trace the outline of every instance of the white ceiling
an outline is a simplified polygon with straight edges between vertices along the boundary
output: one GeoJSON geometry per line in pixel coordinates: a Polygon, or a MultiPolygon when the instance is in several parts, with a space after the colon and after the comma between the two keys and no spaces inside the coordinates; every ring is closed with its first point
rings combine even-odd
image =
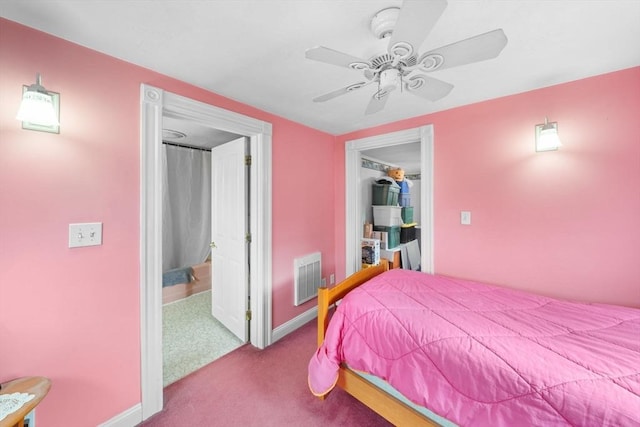
{"type": "Polygon", "coordinates": [[[164,114],[162,123],[163,129],[163,141],[180,145],[210,149],[241,137],[241,135],[239,135],[210,127],[205,126],[197,122],[174,117],[164,114]],[[172,135],[176,132],[181,133],[181,136],[173,137],[172,135]]]}
{"type": "Polygon", "coordinates": [[[420,173],[421,169],[421,142],[415,142],[398,145],[366,150],[361,152],[362,156],[375,161],[379,161],[390,166],[400,167],[407,173],[420,173]]]}
{"type": "Polygon", "coordinates": [[[430,76],[454,84],[453,92],[434,103],[406,93],[393,92],[383,112],[366,116],[364,110],[375,89],[372,85],[324,103],[313,103],[312,98],[361,80],[360,72],[305,59],[305,50],[320,45],[368,59],[380,42],[370,32],[370,19],[382,8],[403,5],[400,0],[207,0],[196,1],[150,0],[111,1],[105,0],[0,0],[0,16],[135,64],[148,68],[247,104],[334,135],[577,79],[640,65],[640,0],[452,0],[421,47],[422,52],[502,27],[509,43],[496,59],[434,72],[430,76]]]}

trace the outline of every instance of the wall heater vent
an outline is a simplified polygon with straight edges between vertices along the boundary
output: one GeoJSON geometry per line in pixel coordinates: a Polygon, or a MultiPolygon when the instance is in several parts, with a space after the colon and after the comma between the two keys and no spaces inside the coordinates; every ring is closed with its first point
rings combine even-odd
{"type": "Polygon", "coordinates": [[[316,297],[318,288],[321,286],[321,253],[317,252],[295,259],[294,261],[295,295],[294,305],[297,306],[316,297]]]}

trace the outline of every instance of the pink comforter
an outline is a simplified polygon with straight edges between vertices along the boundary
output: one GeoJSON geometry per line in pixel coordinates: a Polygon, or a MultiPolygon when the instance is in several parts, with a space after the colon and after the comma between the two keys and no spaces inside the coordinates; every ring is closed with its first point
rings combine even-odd
{"type": "Polygon", "coordinates": [[[617,426],[640,425],[640,310],[608,305],[572,303],[493,286],[406,270],[389,270],[349,293],[338,307],[330,322],[325,341],[309,362],[309,387],[316,396],[328,393],[335,384],[339,365],[344,362],[351,368],[381,377],[411,400],[460,425],[534,425],[617,426]]]}

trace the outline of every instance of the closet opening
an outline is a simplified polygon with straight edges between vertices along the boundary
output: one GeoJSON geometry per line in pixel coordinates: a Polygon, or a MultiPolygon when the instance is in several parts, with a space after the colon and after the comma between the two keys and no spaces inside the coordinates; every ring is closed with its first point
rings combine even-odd
{"type": "Polygon", "coordinates": [[[362,167],[363,152],[376,153],[372,150],[396,147],[414,143],[419,144],[420,172],[421,182],[419,192],[420,203],[419,216],[414,219],[421,225],[420,238],[420,261],[421,271],[432,273],[434,269],[433,245],[433,124],[419,127],[355,140],[347,141],[345,145],[345,158],[346,168],[345,191],[346,198],[345,213],[346,234],[345,239],[345,275],[349,276],[362,268],[362,253],[361,246],[364,224],[366,219],[362,184],[363,180],[362,167]]]}

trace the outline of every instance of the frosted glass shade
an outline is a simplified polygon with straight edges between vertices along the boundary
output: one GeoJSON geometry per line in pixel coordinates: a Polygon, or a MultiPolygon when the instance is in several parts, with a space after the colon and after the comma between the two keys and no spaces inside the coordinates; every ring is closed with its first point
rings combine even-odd
{"type": "Polygon", "coordinates": [[[536,151],[540,152],[543,151],[548,151],[557,150],[562,145],[558,135],[557,122],[551,122],[553,123],[548,123],[536,125],[536,151]]]}
{"type": "Polygon", "coordinates": [[[43,126],[59,126],[58,115],[54,103],[52,95],[38,91],[32,90],[30,89],[24,92],[22,101],[18,112],[16,118],[21,121],[43,126]]]}

